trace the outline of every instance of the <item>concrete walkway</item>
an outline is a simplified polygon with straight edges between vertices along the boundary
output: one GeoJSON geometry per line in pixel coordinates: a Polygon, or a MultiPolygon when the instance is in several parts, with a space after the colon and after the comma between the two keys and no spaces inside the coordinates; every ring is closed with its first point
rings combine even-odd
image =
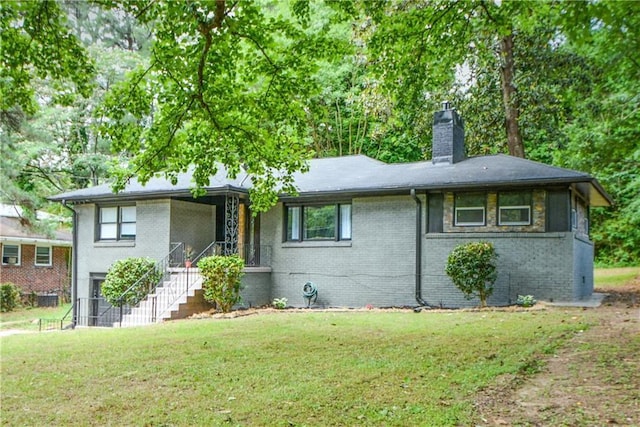
{"type": "Polygon", "coordinates": [[[594,292],[590,298],[578,301],[564,302],[545,302],[545,304],[549,306],[568,307],[596,308],[600,306],[603,300],[608,294],[594,292]]]}

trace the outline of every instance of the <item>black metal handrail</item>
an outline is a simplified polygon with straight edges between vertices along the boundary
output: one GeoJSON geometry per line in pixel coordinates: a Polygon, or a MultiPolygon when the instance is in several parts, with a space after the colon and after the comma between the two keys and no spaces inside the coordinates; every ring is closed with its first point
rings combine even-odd
{"type": "Polygon", "coordinates": [[[241,256],[244,261],[246,267],[251,267],[266,266],[270,265],[271,253],[271,247],[267,245],[258,245],[238,243],[235,249],[229,242],[221,241],[214,241],[205,248],[193,261],[193,265],[196,265],[197,261],[204,257],[217,255],[219,256],[234,255],[236,254],[241,256]]]}
{"type": "Polygon", "coordinates": [[[180,242],[181,243],[175,243],[169,254],[159,261],[151,268],[139,279],[135,282],[117,298],[120,306],[121,306],[125,296],[137,288],[140,283],[147,279],[150,275],[159,271],[162,272],[161,280],[156,283],[147,290],[147,294],[152,293],[158,285],[166,276],[168,267],[171,265],[171,261],[175,259],[175,253],[184,253],[184,243],[180,242]],[[178,252],[179,249],[183,249],[182,250],[178,252]]]}
{"type": "MultiPolygon", "coordinates": [[[[182,269],[178,269],[176,279],[164,286],[153,295],[155,309],[153,317],[153,321],[162,316],[184,295],[188,293],[191,288],[200,282],[202,278],[197,268],[185,267],[182,269]]],[[[239,244],[236,253],[240,254],[245,262],[245,266],[260,266],[260,260],[270,260],[270,246],[260,246],[258,251],[253,245],[247,245],[239,244]]],[[[221,256],[234,254],[233,248],[228,242],[214,241],[191,260],[193,266],[197,266],[197,262],[204,257],[217,255],[221,256]]]]}
{"type": "MultiPolygon", "coordinates": [[[[229,242],[219,241],[214,241],[193,258],[188,259],[192,263],[187,267],[186,247],[184,243],[172,243],[171,251],[161,260],[155,263],[152,269],[145,273],[141,279],[132,285],[120,295],[119,299],[121,303],[115,306],[106,307],[102,306],[100,312],[95,308],[92,315],[87,315],[87,321],[95,325],[110,326],[122,325],[125,318],[127,323],[145,323],[154,322],[163,316],[175,306],[176,302],[198,284],[201,279],[199,271],[196,266],[198,261],[206,256],[239,254],[243,258],[246,267],[268,266],[271,258],[271,247],[264,245],[259,246],[239,243],[234,245],[229,242]],[[162,274],[160,280],[148,289],[146,297],[134,305],[123,303],[127,295],[151,274],[159,270],[162,274]]],[[[98,299],[86,299],[86,303],[96,304],[98,299]]]]}
{"type": "MultiPolygon", "coordinates": [[[[39,318],[38,321],[39,329],[40,333],[45,325],[56,325],[56,330],[59,323],[59,329],[64,329],[64,323],[67,318],[73,309],[73,303],[65,314],[61,319],[39,318]]],[[[48,329],[53,329],[51,328],[45,328],[48,329]]]]}

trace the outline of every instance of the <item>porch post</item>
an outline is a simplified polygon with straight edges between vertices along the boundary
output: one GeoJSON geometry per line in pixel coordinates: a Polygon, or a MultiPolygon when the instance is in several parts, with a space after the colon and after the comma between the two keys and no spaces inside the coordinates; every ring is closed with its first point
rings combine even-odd
{"type": "Polygon", "coordinates": [[[236,195],[228,195],[225,200],[225,226],[224,255],[238,254],[239,208],[239,197],[236,195]]]}

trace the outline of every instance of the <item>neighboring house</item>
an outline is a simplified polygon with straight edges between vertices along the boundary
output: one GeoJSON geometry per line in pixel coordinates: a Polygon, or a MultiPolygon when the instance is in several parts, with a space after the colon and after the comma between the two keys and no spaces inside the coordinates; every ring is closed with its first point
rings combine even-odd
{"type": "MultiPolygon", "coordinates": [[[[447,256],[456,245],[472,241],[485,240],[493,242],[499,255],[498,278],[489,305],[512,305],[519,295],[530,294],[541,300],[573,301],[589,297],[593,290],[593,244],[589,239],[589,207],[610,205],[611,199],[595,179],[587,174],[504,155],[465,158],[463,123],[455,111],[446,107],[434,116],[433,161],[389,165],[362,155],[311,160],[309,172],[296,175],[297,196],[282,195],[274,208],[255,217],[251,216],[248,194],[252,181],[244,175],[230,181],[222,170],[212,178],[206,196],[195,199],[190,195],[191,176],[181,174],[175,186],[162,179],[153,179],[144,187],[134,181],[122,192],[115,196],[106,185],[58,195],[52,199],[72,205],[77,213],[77,299],[99,298],[99,285],[114,260],[130,256],[149,256],[161,261],[178,242],[193,246],[197,253],[217,241],[218,252],[238,252],[244,254],[248,267],[244,280],[243,305],[256,306],[270,303],[273,298],[287,297],[290,305],[304,307],[308,303],[301,294],[307,281],[316,285],[318,292],[314,307],[417,306],[460,307],[478,305],[478,301],[466,301],[444,272],[447,256]]],[[[79,320],[87,311],[91,317],[99,311],[95,308],[78,308],[79,320]]]]}
{"type": "Polygon", "coordinates": [[[13,205],[0,205],[0,243],[1,249],[0,282],[4,283],[9,282],[18,285],[23,295],[54,295],[62,296],[70,291],[70,271],[72,239],[72,233],[61,228],[55,231],[52,236],[33,231],[21,223],[21,210],[13,205]]]}

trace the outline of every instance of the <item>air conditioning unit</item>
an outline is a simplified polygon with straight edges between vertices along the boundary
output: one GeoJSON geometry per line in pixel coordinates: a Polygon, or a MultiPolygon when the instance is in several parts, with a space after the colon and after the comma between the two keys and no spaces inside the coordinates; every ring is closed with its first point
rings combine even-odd
{"type": "Polygon", "coordinates": [[[16,257],[8,257],[7,260],[8,262],[6,263],[10,265],[14,265],[18,264],[18,258],[16,257]]]}

